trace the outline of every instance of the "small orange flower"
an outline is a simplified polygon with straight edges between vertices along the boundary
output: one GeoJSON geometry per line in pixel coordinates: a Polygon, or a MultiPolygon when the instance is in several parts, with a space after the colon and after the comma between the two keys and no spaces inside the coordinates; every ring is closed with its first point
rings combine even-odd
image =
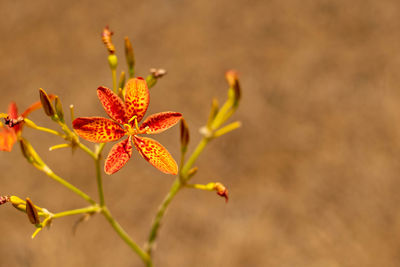
{"type": "Polygon", "coordinates": [[[141,77],[130,79],[125,86],[126,93],[125,98],[125,102],[111,90],[105,87],[98,87],[97,94],[106,112],[112,120],[100,117],[84,117],[78,118],[73,121],[73,127],[79,136],[91,142],[101,143],[119,140],[127,134],[128,138],[114,145],[111,149],[106,159],[104,169],[107,174],[113,174],[122,168],[130,158],[132,154],[132,141],[142,157],[155,167],[165,173],[177,175],[178,169],[177,164],[168,151],[159,143],[151,138],[139,137],[138,134],[154,134],[159,133],[173,126],[182,118],[182,114],[175,112],[163,112],[151,115],[139,126],[139,124],[147,110],[149,103],[149,93],[146,81],[141,77]]]}
{"type": "MultiPolygon", "coordinates": [[[[6,126],[0,123],[0,151],[6,151],[10,152],[14,144],[20,136],[22,129],[23,123],[23,119],[27,117],[29,113],[33,111],[42,107],[41,102],[36,102],[29,107],[20,115],[18,115],[18,110],[15,102],[10,102],[8,112],[8,116],[9,117],[5,118],[5,122],[6,126]]],[[[51,98],[55,98],[52,95],[51,98]]]]}

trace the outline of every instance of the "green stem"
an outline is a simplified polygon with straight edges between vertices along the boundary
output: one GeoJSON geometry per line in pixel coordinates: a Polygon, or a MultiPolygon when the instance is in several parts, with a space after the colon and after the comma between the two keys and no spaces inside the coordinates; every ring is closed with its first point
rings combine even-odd
{"type": "Polygon", "coordinates": [[[97,183],[99,196],[100,201],[100,205],[102,208],[105,204],[104,194],[103,190],[102,177],[101,172],[102,172],[100,164],[100,156],[99,158],[95,160],[96,170],[97,183]]]}
{"type": "Polygon", "coordinates": [[[101,161],[101,154],[104,147],[106,143],[101,143],[96,146],[95,155],[95,159],[96,173],[98,190],[100,202],[100,206],[102,207],[105,206],[105,201],[103,188],[102,179],[102,172],[100,163],[101,161]]]}
{"type": "Polygon", "coordinates": [[[152,249],[158,233],[160,227],[161,221],[164,215],[166,210],[173,199],[182,187],[182,183],[188,181],[188,173],[203,150],[210,140],[210,138],[204,137],[200,142],[194,151],[191,155],[186,163],[181,170],[178,178],[174,182],[169,192],[161,204],[153,221],[150,232],[146,248],[147,253],[151,256],[152,249]]]}
{"type": "Polygon", "coordinates": [[[45,127],[38,126],[37,125],[35,129],[41,131],[49,133],[55,135],[59,136],[65,139],[66,137],[66,136],[56,131],[45,127]]]}
{"type": "Polygon", "coordinates": [[[179,178],[176,178],[169,192],[165,198],[160,206],[154,219],[153,222],[146,247],[146,251],[150,256],[154,245],[155,240],[156,240],[161,221],[164,215],[167,208],[172,200],[181,188],[181,183],[179,178]]]}
{"type": "Polygon", "coordinates": [[[139,247],[130,237],[114,218],[112,216],[110,212],[107,207],[103,207],[102,209],[102,213],[106,218],[117,233],[125,243],[130,246],[133,251],[138,254],[143,261],[147,266],[151,266],[151,260],[149,254],[148,254],[139,247]]]}
{"type": "Polygon", "coordinates": [[[53,214],[51,217],[54,218],[59,218],[67,216],[75,215],[85,213],[91,213],[98,212],[101,210],[100,207],[96,206],[92,206],[88,207],[79,209],[70,210],[53,214]]]}
{"type": "Polygon", "coordinates": [[[44,167],[43,168],[43,172],[44,172],[51,178],[64,186],[69,189],[76,194],[80,196],[87,201],[93,205],[94,205],[97,203],[85,193],[65,180],[54,173],[51,169],[46,166],[44,167]]]}
{"type": "Polygon", "coordinates": [[[116,94],[118,93],[117,82],[117,74],[116,69],[111,69],[112,74],[113,86],[113,90],[116,94]]]}
{"type": "Polygon", "coordinates": [[[206,146],[211,139],[212,138],[203,137],[199,144],[198,144],[196,148],[180,171],[180,176],[184,179],[182,180],[186,180],[187,178],[188,173],[193,166],[195,162],[206,146]]]}

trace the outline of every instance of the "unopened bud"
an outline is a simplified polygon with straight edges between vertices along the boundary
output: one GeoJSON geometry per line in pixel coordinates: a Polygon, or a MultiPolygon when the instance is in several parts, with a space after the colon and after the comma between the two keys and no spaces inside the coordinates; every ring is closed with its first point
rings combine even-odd
{"type": "Polygon", "coordinates": [[[15,208],[21,211],[25,211],[26,209],[26,205],[25,201],[16,196],[10,196],[9,200],[15,208]]]}
{"type": "Polygon", "coordinates": [[[180,121],[180,135],[181,147],[182,153],[185,153],[187,151],[187,147],[189,142],[190,135],[189,134],[189,127],[183,117],[180,121]]]}
{"type": "Polygon", "coordinates": [[[36,208],[32,201],[28,198],[26,198],[26,212],[29,219],[31,223],[36,225],[39,224],[40,224],[40,220],[37,209],[36,208]]]}
{"type": "Polygon", "coordinates": [[[240,86],[237,72],[233,70],[229,70],[231,71],[226,72],[225,76],[227,81],[229,85],[231,90],[229,92],[231,98],[233,99],[235,107],[238,104],[241,97],[241,90],[240,86]]]}
{"type": "Polygon", "coordinates": [[[0,205],[2,205],[10,201],[10,196],[0,196],[0,205]]]}
{"type": "Polygon", "coordinates": [[[216,183],[215,184],[214,189],[216,190],[218,195],[225,198],[226,202],[228,202],[228,191],[226,187],[222,184],[218,182],[216,183]]]}
{"type": "Polygon", "coordinates": [[[119,79],[119,87],[120,89],[124,88],[125,82],[126,80],[125,76],[125,72],[122,71],[119,79]]]}
{"type": "Polygon", "coordinates": [[[188,171],[187,177],[189,177],[186,179],[189,179],[194,176],[197,172],[198,171],[198,167],[194,167],[188,171]]]}
{"type": "Polygon", "coordinates": [[[42,160],[36,152],[28,141],[22,137],[21,136],[20,141],[21,150],[24,156],[28,161],[29,163],[33,164],[36,168],[41,169],[43,169],[45,166],[44,162],[42,160]]]}
{"type": "Polygon", "coordinates": [[[211,126],[219,110],[219,104],[217,99],[215,97],[212,101],[211,109],[209,115],[209,117],[207,123],[207,128],[211,128],[211,126]]]}
{"type": "Polygon", "coordinates": [[[47,116],[53,117],[55,113],[55,111],[50,99],[46,92],[41,88],[39,90],[40,96],[40,100],[42,104],[42,106],[47,116]]]}
{"type": "Polygon", "coordinates": [[[117,56],[114,54],[110,54],[108,57],[108,59],[109,65],[112,70],[115,70],[117,68],[118,62],[117,56]]]}
{"type": "Polygon", "coordinates": [[[103,31],[102,34],[102,40],[105,45],[107,49],[110,54],[114,54],[115,52],[115,47],[112,42],[111,37],[113,34],[114,33],[110,31],[108,26],[106,26],[103,31]]]}
{"type": "Polygon", "coordinates": [[[55,107],[56,113],[58,117],[61,122],[64,122],[64,114],[62,106],[61,101],[60,101],[58,96],[56,96],[55,99],[55,107]]]}
{"type": "MultiPolygon", "coordinates": [[[[132,78],[134,77],[134,68],[135,64],[134,51],[131,43],[128,37],[125,37],[125,54],[128,67],[129,71],[129,77],[132,78]]],[[[123,88],[122,86],[121,88],[123,88]]]]}
{"type": "Polygon", "coordinates": [[[157,79],[162,77],[166,75],[167,73],[168,72],[164,69],[160,69],[152,68],[150,70],[151,75],[155,77],[153,78],[156,78],[157,79]]]}
{"type": "Polygon", "coordinates": [[[153,87],[157,82],[158,79],[166,75],[167,73],[168,72],[164,69],[159,69],[154,68],[150,69],[150,76],[149,74],[146,78],[146,81],[148,85],[149,88],[153,87]]]}

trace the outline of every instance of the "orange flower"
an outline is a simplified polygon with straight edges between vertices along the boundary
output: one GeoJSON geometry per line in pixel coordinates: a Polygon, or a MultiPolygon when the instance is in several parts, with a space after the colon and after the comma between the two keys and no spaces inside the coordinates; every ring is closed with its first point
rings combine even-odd
{"type": "MultiPolygon", "coordinates": [[[[0,151],[6,151],[10,152],[14,144],[20,136],[22,129],[23,123],[23,119],[28,116],[28,114],[37,109],[41,108],[42,106],[41,102],[36,102],[29,107],[20,115],[18,115],[18,110],[15,102],[12,102],[9,104],[8,115],[5,119],[6,126],[0,123],[0,151]]],[[[52,95],[51,98],[55,98],[52,95]]]]}
{"type": "Polygon", "coordinates": [[[107,156],[104,169],[107,174],[113,174],[122,168],[130,158],[132,154],[132,141],[136,148],[145,160],[164,173],[173,174],[177,174],[178,170],[177,164],[168,151],[159,143],[151,138],[139,137],[138,134],[154,134],[159,133],[175,125],[181,119],[182,114],[175,112],[163,112],[151,115],[139,126],[139,124],[147,110],[149,103],[149,91],[145,80],[141,77],[130,79],[125,86],[126,91],[125,102],[109,88],[101,87],[97,88],[97,94],[106,112],[112,120],[100,117],[84,117],[78,118],[73,121],[73,127],[79,136],[91,142],[101,143],[119,140],[127,134],[128,138],[114,145],[107,156]]]}

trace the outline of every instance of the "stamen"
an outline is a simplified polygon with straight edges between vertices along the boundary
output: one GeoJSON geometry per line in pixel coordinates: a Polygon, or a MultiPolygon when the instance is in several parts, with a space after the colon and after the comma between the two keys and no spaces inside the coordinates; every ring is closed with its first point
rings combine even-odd
{"type": "Polygon", "coordinates": [[[139,128],[137,117],[137,115],[135,115],[127,122],[131,123],[133,120],[137,131],[140,131],[139,128]]]}

